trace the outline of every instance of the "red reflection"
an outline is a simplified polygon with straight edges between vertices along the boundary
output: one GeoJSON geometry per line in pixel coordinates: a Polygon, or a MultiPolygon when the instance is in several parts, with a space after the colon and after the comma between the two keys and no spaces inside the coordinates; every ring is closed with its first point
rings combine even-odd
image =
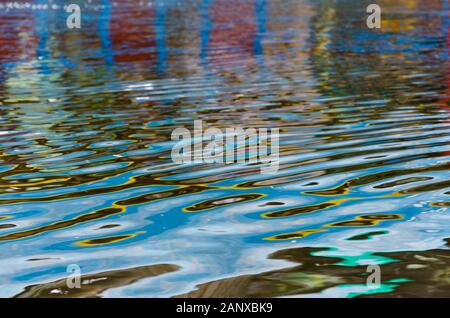
{"type": "MultiPolygon", "coordinates": [[[[16,9],[12,8],[7,12],[0,12],[0,62],[16,62],[21,59],[25,59],[27,60],[36,57],[36,49],[39,39],[33,34],[36,27],[33,12],[28,9],[16,9]]],[[[0,4],[4,5],[11,1],[0,0],[0,4]]]]}
{"type": "Polygon", "coordinates": [[[120,6],[112,6],[111,12],[110,29],[110,34],[112,45],[114,60],[117,62],[129,62],[152,61],[156,64],[157,55],[155,46],[156,42],[154,26],[155,9],[146,5],[137,5],[135,0],[120,0],[120,6]]]}
{"type": "Polygon", "coordinates": [[[209,13],[210,18],[214,26],[211,32],[210,40],[208,50],[208,55],[214,65],[228,64],[235,62],[243,63],[245,61],[253,60],[254,52],[254,42],[257,30],[255,12],[255,6],[254,2],[245,2],[238,0],[217,0],[211,5],[209,13]]]}

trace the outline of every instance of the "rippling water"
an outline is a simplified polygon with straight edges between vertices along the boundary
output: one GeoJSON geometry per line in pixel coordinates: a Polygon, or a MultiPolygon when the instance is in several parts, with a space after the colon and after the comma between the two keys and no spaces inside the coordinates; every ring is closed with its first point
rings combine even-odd
{"type": "MultiPolygon", "coordinates": [[[[379,1],[383,18],[381,32],[365,28],[367,1],[288,0],[98,1],[82,5],[82,30],[68,30],[65,25],[67,15],[61,8],[30,6],[7,8],[8,1],[0,0],[0,285],[0,296],[200,297],[291,296],[337,297],[374,296],[450,296],[449,238],[450,152],[449,2],[444,0],[379,1]],[[255,165],[174,164],[171,160],[171,132],[178,127],[191,128],[197,118],[218,129],[232,126],[280,128],[280,169],[276,175],[263,175],[255,165]],[[67,289],[65,281],[69,264],[79,264],[83,277],[83,289],[67,289]],[[381,266],[381,287],[369,290],[365,285],[368,264],[381,266]]],[[[43,5],[48,1],[26,2],[43,5]]]]}

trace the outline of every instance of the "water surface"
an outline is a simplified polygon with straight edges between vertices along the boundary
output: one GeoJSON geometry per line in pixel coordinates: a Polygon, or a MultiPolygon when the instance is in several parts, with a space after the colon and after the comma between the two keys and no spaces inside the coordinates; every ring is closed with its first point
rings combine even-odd
{"type": "Polygon", "coordinates": [[[449,2],[442,0],[382,1],[382,30],[370,30],[365,25],[367,1],[289,0],[100,1],[82,2],[82,29],[70,30],[65,26],[67,14],[60,8],[45,5],[47,1],[22,2],[23,6],[8,8],[9,1],[0,0],[0,285],[0,296],[155,297],[263,297],[450,296],[449,239],[450,151],[449,2]],[[171,132],[178,127],[191,128],[198,118],[213,127],[264,127],[280,129],[280,169],[276,175],[264,175],[256,165],[174,164],[171,159],[171,132]],[[81,267],[84,282],[82,290],[67,289],[65,281],[70,263],[81,267]],[[367,265],[380,265],[382,285],[374,290],[366,287],[367,265]]]}

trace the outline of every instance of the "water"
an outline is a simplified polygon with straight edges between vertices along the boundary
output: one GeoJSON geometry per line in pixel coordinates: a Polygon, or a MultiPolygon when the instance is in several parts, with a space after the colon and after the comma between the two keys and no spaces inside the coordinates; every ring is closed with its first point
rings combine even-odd
{"type": "Polygon", "coordinates": [[[382,1],[382,31],[366,28],[365,1],[251,0],[135,1],[95,1],[82,5],[82,30],[66,29],[66,13],[60,8],[31,6],[6,10],[4,0],[0,5],[0,296],[37,296],[170,297],[181,296],[260,297],[450,296],[449,237],[450,152],[449,3],[443,0],[382,1]],[[171,132],[178,127],[191,128],[197,118],[218,129],[234,126],[280,128],[280,171],[275,175],[260,174],[258,166],[207,164],[176,165],[171,162],[171,132]],[[84,288],[68,290],[66,283],[68,265],[80,266],[84,288]],[[366,287],[368,265],[380,265],[382,284],[373,290],[366,287]]]}

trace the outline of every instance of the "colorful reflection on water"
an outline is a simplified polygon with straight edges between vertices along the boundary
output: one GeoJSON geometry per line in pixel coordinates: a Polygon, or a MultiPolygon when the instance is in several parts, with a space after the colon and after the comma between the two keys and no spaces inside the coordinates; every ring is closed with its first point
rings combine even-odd
{"type": "Polygon", "coordinates": [[[221,297],[296,296],[332,297],[381,296],[449,296],[449,259],[450,151],[449,2],[445,0],[378,1],[383,11],[382,31],[368,30],[365,25],[367,1],[251,0],[136,1],[129,0],[83,3],[82,30],[68,30],[65,26],[67,14],[59,8],[31,6],[48,1],[27,2],[29,6],[7,9],[10,1],[0,0],[0,285],[0,296],[79,296],[128,297],[217,296],[221,297]],[[245,165],[172,164],[170,132],[179,127],[191,128],[197,118],[215,127],[278,127],[281,132],[279,173],[273,176],[260,174],[257,166],[245,165]],[[66,289],[66,267],[78,263],[86,283],[81,290],[66,289]],[[367,265],[381,265],[382,285],[376,289],[366,289],[367,265]]]}

